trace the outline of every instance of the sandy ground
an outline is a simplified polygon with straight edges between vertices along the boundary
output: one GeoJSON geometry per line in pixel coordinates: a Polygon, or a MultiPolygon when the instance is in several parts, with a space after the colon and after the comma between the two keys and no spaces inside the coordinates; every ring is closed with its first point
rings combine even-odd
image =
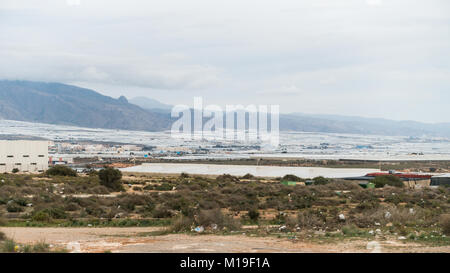
{"type": "Polygon", "coordinates": [[[362,241],[355,240],[336,243],[319,243],[271,237],[251,237],[243,235],[196,235],[174,234],[158,236],[149,236],[145,234],[162,229],[155,227],[106,228],[42,228],[20,227],[5,227],[0,229],[9,237],[20,243],[44,242],[56,247],[68,248],[72,252],[100,252],[109,251],[113,252],[150,253],[188,253],[195,252],[202,253],[214,252],[237,253],[243,252],[250,253],[290,252],[301,253],[336,253],[369,252],[443,252],[450,253],[450,246],[432,247],[398,241],[372,241],[368,246],[368,241],[362,241]]]}

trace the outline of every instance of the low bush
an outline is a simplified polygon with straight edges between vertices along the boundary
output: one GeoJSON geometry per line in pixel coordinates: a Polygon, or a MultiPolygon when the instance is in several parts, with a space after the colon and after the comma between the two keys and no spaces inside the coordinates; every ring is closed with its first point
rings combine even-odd
{"type": "Polygon", "coordinates": [[[347,225],[343,227],[342,228],[342,233],[346,236],[351,236],[349,237],[356,236],[364,234],[364,231],[360,230],[360,229],[353,225],[347,225]]]}
{"type": "Polygon", "coordinates": [[[305,211],[300,211],[297,216],[297,222],[299,227],[304,228],[310,229],[314,229],[325,226],[326,224],[326,216],[319,211],[317,210],[307,210],[305,211]]]}
{"type": "Polygon", "coordinates": [[[152,214],[154,218],[167,218],[172,217],[172,213],[167,207],[163,206],[158,206],[153,210],[152,214]]]}
{"type": "Polygon", "coordinates": [[[447,215],[442,215],[441,218],[440,224],[442,228],[444,234],[448,236],[450,236],[450,214],[445,214],[447,215]]]}
{"type": "Polygon", "coordinates": [[[23,212],[23,207],[20,206],[14,202],[10,202],[7,206],[6,208],[8,212],[12,213],[19,212],[23,212]]]}
{"type": "Polygon", "coordinates": [[[239,182],[239,179],[236,177],[229,174],[225,174],[221,175],[217,177],[216,176],[216,181],[219,182],[239,182]]]}
{"type": "Polygon", "coordinates": [[[37,212],[32,216],[32,220],[38,222],[50,222],[52,219],[48,212],[42,210],[37,212]]]}
{"type": "Polygon", "coordinates": [[[252,175],[253,174],[248,173],[246,174],[243,176],[242,175],[242,179],[253,179],[256,177],[252,175]]]}
{"type": "Polygon", "coordinates": [[[383,176],[379,176],[370,181],[373,183],[374,183],[376,188],[382,188],[386,185],[397,187],[404,187],[404,185],[401,179],[393,175],[385,175],[383,176]]]}
{"type": "Polygon", "coordinates": [[[258,210],[256,209],[252,209],[248,211],[248,216],[250,219],[250,220],[254,221],[258,221],[258,220],[260,216],[260,214],[258,210]]]}
{"type": "Polygon", "coordinates": [[[66,176],[75,177],[77,176],[77,172],[71,168],[63,165],[56,165],[56,166],[49,168],[46,172],[47,175],[50,176],[66,176]]]}
{"type": "Polygon", "coordinates": [[[301,182],[305,180],[297,176],[290,174],[287,175],[286,175],[280,180],[285,181],[292,181],[301,182]]]}
{"type": "Polygon", "coordinates": [[[0,252],[8,253],[12,253],[16,252],[16,249],[17,243],[10,239],[6,239],[1,245],[0,252]]]}
{"type": "Polygon", "coordinates": [[[172,223],[169,229],[172,232],[190,232],[194,224],[194,222],[193,218],[182,215],[172,221],[172,223]]]}
{"type": "Polygon", "coordinates": [[[315,185],[325,185],[329,183],[329,179],[322,177],[324,176],[321,176],[313,178],[314,184],[315,185]]]}
{"type": "Polygon", "coordinates": [[[223,214],[220,209],[214,209],[212,210],[201,210],[198,215],[196,220],[196,224],[200,226],[207,228],[207,227],[211,227],[216,224],[218,229],[236,230],[240,228],[240,223],[236,220],[229,216],[223,214]]]}

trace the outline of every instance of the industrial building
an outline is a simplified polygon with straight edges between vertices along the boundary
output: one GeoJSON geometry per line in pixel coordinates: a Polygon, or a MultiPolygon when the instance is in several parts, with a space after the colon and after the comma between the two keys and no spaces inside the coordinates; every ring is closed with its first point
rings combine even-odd
{"type": "Polygon", "coordinates": [[[380,176],[392,175],[397,177],[403,181],[404,185],[410,188],[419,188],[425,186],[429,186],[433,176],[432,174],[416,173],[407,173],[392,171],[387,172],[381,172],[369,173],[364,176],[356,177],[347,177],[342,179],[346,180],[359,181],[361,182],[361,186],[365,185],[370,186],[370,181],[380,176]]]}
{"type": "Polygon", "coordinates": [[[48,141],[15,140],[0,140],[0,173],[11,172],[15,169],[19,170],[21,172],[40,172],[48,170],[48,141]]]}
{"type": "Polygon", "coordinates": [[[449,173],[441,175],[435,176],[434,175],[431,179],[431,184],[432,186],[436,186],[443,185],[450,186],[450,175],[449,173]]]}

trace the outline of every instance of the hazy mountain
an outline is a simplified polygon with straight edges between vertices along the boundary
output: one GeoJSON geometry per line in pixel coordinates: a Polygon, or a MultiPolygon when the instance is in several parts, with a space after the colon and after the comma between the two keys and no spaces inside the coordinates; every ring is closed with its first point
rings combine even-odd
{"type": "MultiPolygon", "coordinates": [[[[170,117],[170,105],[163,104],[153,99],[142,97],[132,99],[130,102],[123,96],[117,99],[102,95],[92,90],[59,83],[52,83],[21,81],[0,81],[0,118],[14,120],[56,124],[74,125],[83,127],[117,129],[156,131],[166,130],[170,128],[173,121],[170,117]]],[[[355,117],[332,115],[312,115],[296,113],[280,115],[280,131],[295,131],[341,133],[417,136],[425,135],[450,137],[450,123],[431,124],[412,121],[396,121],[384,119],[355,117]]]]}
{"type": "Polygon", "coordinates": [[[173,106],[171,105],[164,104],[154,99],[146,97],[136,97],[129,100],[130,103],[137,105],[144,109],[157,111],[162,112],[166,112],[171,110],[173,106]]]}
{"type": "Polygon", "coordinates": [[[148,111],[128,102],[125,96],[117,99],[102,95],[92,90],[59,83],[52,83],[21,81],[0,81],[0,118],[6,119],[56,124],[74,125],[83,127],[117,129],[157,131],[168,129],[171,123],[169,115],[148,111]]]}
{"type": "Polygon", "coordinates": [[[319,115],[296,113],[280,116],[280,130],[306,131],[317,132],[352,133],[366,134],[393,135],[419,136],[423,135],[440,136],[445,136],[450,137],[450,123],[435,123],[435,124],[412,121],[399,121],[377,118],[369,118],[349,116],[331,115],[319,115]]]}

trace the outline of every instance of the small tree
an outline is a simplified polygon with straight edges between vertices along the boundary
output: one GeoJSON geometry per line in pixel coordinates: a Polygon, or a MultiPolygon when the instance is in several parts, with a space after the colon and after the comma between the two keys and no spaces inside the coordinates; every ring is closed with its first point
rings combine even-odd
{"type": "Polygon", "coordinates": [[[13,170],[12,168],[12,173],[18,173],[19,171],[19,169],[18,168],[14,168],[13,170]]]}
{"type": "Polygon", "coordinates": [[[98,175],[100,180],[100,184],[106,187],[117,191],[121,191],[123,190],[123,186],[121,182],[122,174],[120,170],[109,167],[106,167],[98,172],[98,175]]]}
{"type": "Polygon", "coordinates": [[[57,165],[53,167],[52,167],[46,171],[46,174],[52,176],[68,176],[75,177],[77,176],[77,172],[71,168],[63,165],[57,165]]]}
{"type": "Polygon", "coordinates": [[[258,210],[256,209],[252,209],[248,211],[248,217],[253,221],[258,221],[258,220],[260,216],[260,214],[258,210]]]}

